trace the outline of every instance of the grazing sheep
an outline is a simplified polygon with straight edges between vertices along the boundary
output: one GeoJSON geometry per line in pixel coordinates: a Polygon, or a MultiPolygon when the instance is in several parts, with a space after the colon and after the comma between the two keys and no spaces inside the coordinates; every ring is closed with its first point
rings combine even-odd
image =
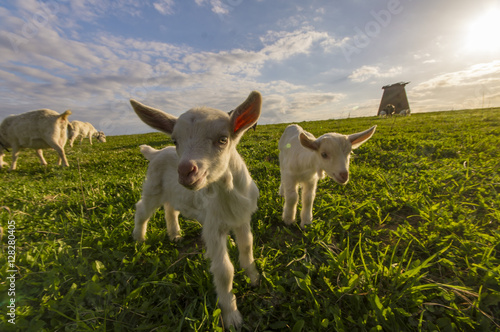
{"type": "Polygon", "coordinates": [[[327,133],[316,139],[313,135],[305,131],[299,125],[290,125],[285,130],[279,142],[279,154],[281,177],[280,195],[284,196],[283,221],[289,225],[296,221],[296,212],[298,200],[298,187],[302,186],[302,196],[301,227],[312,222],[312,208],[318,180],[323,178],[325,173],[336,182],[345,185],[349,179],[349,163],[351,151],[367,141],[374,134],[376,126],[359,133],[348,135],[343,135],[335,133],[327,133]]]}
{"type": "Polygon", "coordinates": [[[42,149],[53,148],[59,155],[58,166],[62,160],[63,166],[69,166],[65,154],[64,149],[67,139],[67,127],[69,122],[67,118],[71,113],[70,109],[61,114],[49,109],[43,109],[32,111],[17,115],[12,115],[4,119],[0,126],[0,167],[8,165],[3,161],[4,151],[11,147],[12,149],[12,162],[10,170],[15,170],[17,165],[17,160],[20,149],[29,148],[35,149],[42,165],[48,164],[44,159],[42,149]]]}
{"type": "Polygon", "coordinates": [[[106,138],[105,134],[101,131],[96,130],[91,123],[74,120],[68,126],[68,131],[69,143],[72,148],[73,144],[76,138],[80,137],[80,145],[84,138],[88,137],[91,145],[92,145],[92,137],[96,138],[101,142],[106,142],[106,138]]]}
{"type": "Polygon", "coordinates": [[[211,261],[211,268],[222,314],[224,325],[239,328],[242,323],[242,317],[237,308],[236,299],[232,292],[234,268],[229,258],[227,246],[227,237],[230,231],[234,233],[239,252],[240,265],[245,271],[254,286],[260,278],[253,259],[253,237],[250,226],[251,215],[257,209],[258,189],[252,179],[242,158],[236,150],[236,146],[244,133],[257,122],[260,115],[262,102],[260,93],[254,91],[231,115],[219,110],[205,107],[193,108],[177,118],[161,111],[144,105],[134,100],[130,101],[138,116],[147,124],[172,136],[175,146],[157,150],[145,145],[141,145],[141,152],[150,161],[148,168],[141,199],[136,205],[135,224],[133,236],[136,241],[144,241],[149,218],[160,206],[164,205],[167,230],[170,239],[174,241],[181,239],[178,217],[179,213],[198,220],[203,224],[202,237],[206,246],[206,255],[211,261]]]}

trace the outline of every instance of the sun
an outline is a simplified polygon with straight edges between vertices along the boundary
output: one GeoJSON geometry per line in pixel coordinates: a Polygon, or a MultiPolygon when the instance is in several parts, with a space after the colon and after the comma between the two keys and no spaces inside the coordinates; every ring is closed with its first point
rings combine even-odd
{"type": "Polygon", "coordinates": [[[479,17],[468,26],[466,45],[469,52],[476,53],[491,53],[500,51],[500,9],[491,9],[479,17]]]}

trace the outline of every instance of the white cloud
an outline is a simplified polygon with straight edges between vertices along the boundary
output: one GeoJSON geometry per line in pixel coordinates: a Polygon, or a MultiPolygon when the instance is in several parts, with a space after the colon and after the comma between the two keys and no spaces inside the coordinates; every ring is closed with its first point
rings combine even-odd
{"type": "Polygon", "coordinates": [[[304,28],[289,32],[290,31],[270,31],[264,36],[260,38],[261,42],[266,45],[261,52],[262,53],[276,61],[281,61],[290,57],[291,56],[301,54],[308,54],[311,50],[313,46],[318,45],[325,51],[329,51],[334,45],[339,44],[326,32],[315,31],[312,27],[304,27],[304,28]]]}
{"type": "Polygon", "coordinates": [[[174,14],[174,12],[173,8],[175,4],[174,0],[160,0],[153,3],[153,6],[160,14],[165,15],[170,15],[174,14]]]}
{"type": "Polygon", "coordinates": [[[442,74],[422,82],[409,91],[408,95],[421,110],[438,110],[461,109],[487,107],[491,107],[500,104],[500,60],[473,65],[465,69],[442,74]]]}
{"type": "MultiPolygon", "coordinates": [[[[322,110],[339,101],[343,95],[327,92],[313,91],[308,87],[292,84],[285,81],[258,81],[263,67],[270,62],[282,62],[300,54],[308,54],[313,47],[324,47],[320,44],[331,40],[327,33],[316,31],[310,27],[288,32],[269,32],[261,39],[263,46],[254,50],[236,49],[208,52],[162,42],[119,37],[103,33],[96,35],[93,41],[84,43],[60,34],[58,28],[48,25],[39,30],[36,35],[19,44],[17,52],[9,47],[9,39],[5,31],[0,31],[0,48],[4,51],[0,60],[0,82],[9,89],[0,99],[6,107],[0,111],[4,115],[45,107],[60,111],[69,108],[73,110],[73,118],[89,121],[92,115],[97,127],[104,126],[113,134],[112,130],[125,131],[118,124],[125,121],[130,110],[127,100],[132,97],[177,113],[197,105],[207,105],[226,110],[232,109],[244,100],[250,90],[260,90],[265,96],[266,111],[261,122],[280,122],[321,118],[322,110]],[[22,95],[23,102],[16,101],[22,95]]],[[[20,31],[23,21],[18,19],[16,31],[20,31]]]]}
{"type": "Polygon", "coordinates": [[[225,15],[229,13],[228,5],[224,4],[221,0],[195,0],[195,2],[198,6],[202,6],[206,3],[208,3],[211,7],[212,12],[216,14],[223,15],[225,15]]]}
{"type": "Polygon", "coordinates": [[[482,85],[480,84],[489,85],[494,82],[496,83],[500,82],[500,61],[492,61],[492,62],[473,65],[466,69],[462,70],[439,75],[431,79],[421,83],[413,89],[417,92],[429,92],[437,88],[453,88],[458,87],[482,85]]]}
{"type": "MultiPolygon", "coordinates": [[[[328,27],[326,16],[331,18],[332,8],[296,7],[290,3],[286,11],[262,0],[253,4],[270,10],[254,20],[237,23],[247,15],[235,9],[243,0],[195,0],[195,4],[204,8],[195,14],[211,11],[221,16],[211,27],[192,24],[178,36],[170,26],[165,33],[155,35],[149,31],[139,38],[144,21],[136,21],[116,33],[121,23],[139,16],[143,19],[146,12],[151,16],[170,15],[168,23],[174,22],[186,13],[183,6],[194,5],[172,0],[137,0],[109,1],[85,0],[49,2],[27,0],[10,7],[0,7],[0,103],[0,119],[9,114],[45,107],[60,111],[71,107],[75,118],[114,128],[110,134],[126,133],[129,127],[135,133],[140,122],[135,118],[127,99],[133,97],[177,115],[195,105],[206,105],[226,110],[232,109],[244,100],[251,90],[260,90],[265,97],[261,123],[289,122],[346,116],[375,115],[381,91],[375,84],[386,85],[385,78],[404,79],[414,82],[407,89],[412,109],[447,108],[462,108],[472,103],[490,105],[500,100],[500,61],[487,62],[455,71],[445,69],[458,63],[447,64],[445,55],[419,45],[419,49],[392,50],[398,57],[396,64],[387,53],[382,35],[376,41],[379,49],[384,49],[383,55],[365,52],[358,57],[360,64],[345,62],[341,50],[350,37],[334,38],[343,35],[336,20],[334,29],[328,27]],[[438,60],[441,76],[431,72],[439,66],[431,64],[438,60]],[[103,21],[111,16],[112,26],[103,21]],[[134,30],[133,36],[126,34],[129,28],[134,30]],[[323,18],[322,22],[313,22],[317,18],[323,18]],[[196,39],[206,31],[206,37],[196,39]],[[45,11],[45,16],[34,15],[45,11]],[[142,27],[135,30],[132,24],[142,27]]],[[[345,24],[339,8],[335,16],[345,24]]]]}
{"type": "Polygon", "coordinates": [[[381,71],[381,69],[377,66],[363,66],[355,70],[348,77],[351,81],[356,82],[364,82],[372,78],[382,78],[393,77],[401,74],[402,70],[401,66],[389,68],[389,69],[385,71],[381,71]]]}

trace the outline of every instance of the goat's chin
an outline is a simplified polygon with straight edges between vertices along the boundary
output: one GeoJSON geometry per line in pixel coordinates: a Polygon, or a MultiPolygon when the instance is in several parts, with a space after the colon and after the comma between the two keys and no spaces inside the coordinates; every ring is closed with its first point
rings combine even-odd
{"type": "Polygon", "coordinates": [[[337,183],[341,185],[346,185],[349,181],[349,177],[348,179],[344,181],[339,177],[335,174],[328,174],[327,172],[327,175],[331,178],[337,183]]]}
{"type": "Polygon", "coordinates": [[[186,188],[190,190],[197,191],[205,187],[207,183],[207,178],[205,174],[201,176],[194,181],[189,183],[179,178],[179,183],[186,188]]]}

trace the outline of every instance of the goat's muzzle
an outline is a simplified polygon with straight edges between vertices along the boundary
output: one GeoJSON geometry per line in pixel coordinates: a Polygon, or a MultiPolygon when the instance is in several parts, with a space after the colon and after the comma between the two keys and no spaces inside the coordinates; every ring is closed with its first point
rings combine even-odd
{"type": "Polygon", "coordinates": [[[338,183],[343,185],[347,183],[349,179],[349,173],[347,172],[339,172],[333,176],[333,179],[338,183]]]}
{"type": "Polygon", "coordinates": [[[179,177],[178,180],[180,184],[187,188],[191,190],[197,190],[203,187],[206,177],[206,172],[200,172],[198,165],[193,161],[184,161],[178,164],[178,173],[179,177]]]}

